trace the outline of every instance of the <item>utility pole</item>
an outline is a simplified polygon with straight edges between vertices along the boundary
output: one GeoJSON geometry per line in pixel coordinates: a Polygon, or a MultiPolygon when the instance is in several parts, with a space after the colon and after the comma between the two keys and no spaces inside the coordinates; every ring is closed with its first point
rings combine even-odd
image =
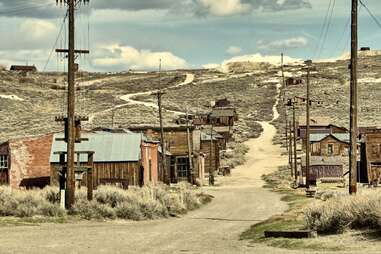
{"type": "Polygon", "coordinates": [[[66,176],[65,203],[65,208],[70,209],[74,205],[75,199],[75,143],[84,140],[80,138],[81,124],[81,120],[87,120],[87,118],[75,117],[75,75],[76,69],[75,58],[75,54],[88,54],[90,50],[75,50],[75,10],[77,2],[89,3],[89,0],[56,0],[56,3],[66,3],[68,6],[68,19],[69,17],[68,28],[69,34],[68,49],[56,49],[56,53],[67,53],[68,63],[68,93],[67,118],[57,118],[56,121],[65,121],[65,142],[67,142],[67,148],[66,155],[67,153],[66,176]]]}
{"type": "Polygon", "coordinates": [[[209,184],[210,186],[214,186],[214,171],[212,162],[213,162],[212,154],[213,152],[213,120],[211,116],[210,122],[211,126],[210,131],[210,148],[209,165],[209,184]]]}
{"type": "Polygon", "coordinates": [[[292,104],[293,116],[293,143],[294,161],[294,172],[295,182],[297,182],[298,178],[297,161],[297,152],[296,135],[297,131],[296,126],[296,117],[295,102],[295,98],[292,104]]]}
{"type": "Polygon", "coordinates": [[[189,172],[188,179],[189,183],[194,184],[194,173],[192,157],[191,139],[190,132],[189,119],[189,115],[188,110],[187,108],[186,115],[186,119],[187,137],[188,154],[189,164],[189,172]]]}
{"type": "Polygon", "coordinates": [[[350,143],[351,143],[350,147],[349,172],[349,194],[357,194],[357,150],[358,114],[357,103],[358,105],[357,92],[357,75],[358,41],[357,27],[358,25],[358,0],[352,0],[351,27],[351,55],[350,72],[351,76],[350,89],[350,143]]]}
{"type": "Polygon", "coordinates": [[[306,99],[306,189],[309,189],[310,183],[310,134],[310,61],[307,61],[307,89],[306,94],[307,92],[306,99]]]}
{"type": "MultiPolygon", "coordinates": [[[[283,89],[282,95],[282,99],[283,103],[285,103],[286,95],[285,76],[284,78],[284,55],[285,54],[281,53],[281,64],[282,82],[282,91],[283,89]]],[[[285,135],[287,141],[288,138],[288,124],[287,113],[287,109],[285,109],[285,135]]],[[[286,141],[286,149],[288,152],[290,149],[290,148],[286,141]]],[[[289,165],[291,165],[291,158],[289,155],[289,165]]]]}
{"type": "Polygon", "coordinates": [[[289,135],[288,138],[288,142],[289,150],[288,148],[289,156],[289,163],[291,171],[291,177],[295,176],[294,175],[294,169],[292,159],[292,140],[293,138],[292,133],[293,133],[291,129],[292,128],[291,121],[289,121],[288,128],[289,135]]]}
{"type": "MultiPolygon", "coordinates": [[[[170,184],[170,181],[168,178],[167,166],[166,153],[166,145],[164,135],[163,119],[162,112],[162,97],[165,93],[160,90],[159,91],[155,94],[157,95],[158,103],[159,114],[160,130],[161,141],[162,153],[162,176],[164,183],[170,184]]],[[[161,81],[161,73],[162,61],[160,58],[159,67],[159,89],[160,89],[161,81]]]]}

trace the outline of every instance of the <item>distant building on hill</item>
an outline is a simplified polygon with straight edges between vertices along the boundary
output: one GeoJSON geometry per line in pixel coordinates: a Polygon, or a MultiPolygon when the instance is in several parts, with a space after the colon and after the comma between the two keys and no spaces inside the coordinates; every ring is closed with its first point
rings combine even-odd
{"type": "Polygon", "coordinates": [[[37,72],[37,70],[36,66],[32,65],[33,66],[24,65],[26,66],[22,65],[12,65],[10,69],[10,71],[28,72],[37,72]]]}

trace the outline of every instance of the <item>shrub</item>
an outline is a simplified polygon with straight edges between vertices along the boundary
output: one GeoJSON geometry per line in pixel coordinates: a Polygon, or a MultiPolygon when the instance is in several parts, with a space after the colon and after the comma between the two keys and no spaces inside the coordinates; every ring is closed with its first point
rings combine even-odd
{"type": "Polygon", "coordinates": [[[143,219],[143,217],[144,217],[142,213],[139,205],[135,203],[130,203],[124,202],[126,203],[119,204],[116,208],[116,214],[118,218],[129,220],[134,220],[138,221],[143,219]]]}
{"type": "Polygon", "coordinates": [[[316,203],[308,208],[304,211],[306,224],[309,228],[318,232],[327,234],[334,233],[340,233],[347,229],[358,229],[369,228],[367,229],[381,228],[381,191],[365,191],[354,196],[345,195],[337,196],[333,195],[334,197],[327,200],[328,201],[316,203]]]}
{"type": "MultiPolygon", "coordinates": [[[[170,215],[174,216],[185,213],[189,210],[193,210],[210,201],[211,197],[200,192],[188,184],[181,183],[176,187],[171,187],[163,185],[153,186],[146,186],[142,188],[133,188],[126,190],[110,186],[100,186],[94,193],[94,200],[90,202],[87,199],[87,192],[85,188],[76,191],[75,204],[73,208],[69,211],[69,214],[78,216],[81,218],[89,220],[94,219],[114,219],[118,218],[136,220],[165,218],[170,215]]],[[[42,190],[31,190],[27,191],[17,190],[12,190],[8,187],[0,187],[0,216],[34,217],[32,216],[61,217],[66,215],[66,210],[59,208],[59,200],[60,196],[58,188],[48,187],[42,190]]]]}

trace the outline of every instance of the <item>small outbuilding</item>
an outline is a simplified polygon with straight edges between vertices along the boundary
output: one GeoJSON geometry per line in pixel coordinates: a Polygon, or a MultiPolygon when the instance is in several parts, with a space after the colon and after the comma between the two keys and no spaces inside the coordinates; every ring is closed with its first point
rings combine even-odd
{"type": "Polygon", "coordinates": [[[36,66],[32,65],[33,66],[25,65],[13,65],[10,67],[10,71],[27,72],[37,72],[37,70],[36,66]]]}

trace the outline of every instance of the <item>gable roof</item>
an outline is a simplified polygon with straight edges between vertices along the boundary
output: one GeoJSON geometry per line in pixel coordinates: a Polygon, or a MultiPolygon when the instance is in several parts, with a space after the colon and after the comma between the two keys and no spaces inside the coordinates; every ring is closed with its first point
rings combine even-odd
{"type": "Polygon", "coordinates": [[[318,134],[312,133],[314,134],[310,134],[310,142],[319,142],[323,140],[328,137],[331,137],[339,141],[339,142],[348,143],[350,142],[350,134],[348,133],[316,133],[318,134]]]}
{"type": "MultiPolygon", "coordinates": [[[[75,148],[75,152],[86,151],[94,151],[94,162],[138,162],[141,158],[141,143],[143,139],[142,134],[128,133],[118,133],[98,132],[93,133],[87,133],[83,134],[83,138],[88,138],[90,141],[84,141],[80,143],[76,143],[75,148]]],[[[63,134],[54,134],[50,158],[51,163],[59,163],[59,155],[53,153],[57,152],[67,152],[67,144],[63,141],[57,141],[56,138],[63,138],[63,134]]],[[[80,156],[80,162],[87,162],[87,155],[84,154],[80,156]]]]}

